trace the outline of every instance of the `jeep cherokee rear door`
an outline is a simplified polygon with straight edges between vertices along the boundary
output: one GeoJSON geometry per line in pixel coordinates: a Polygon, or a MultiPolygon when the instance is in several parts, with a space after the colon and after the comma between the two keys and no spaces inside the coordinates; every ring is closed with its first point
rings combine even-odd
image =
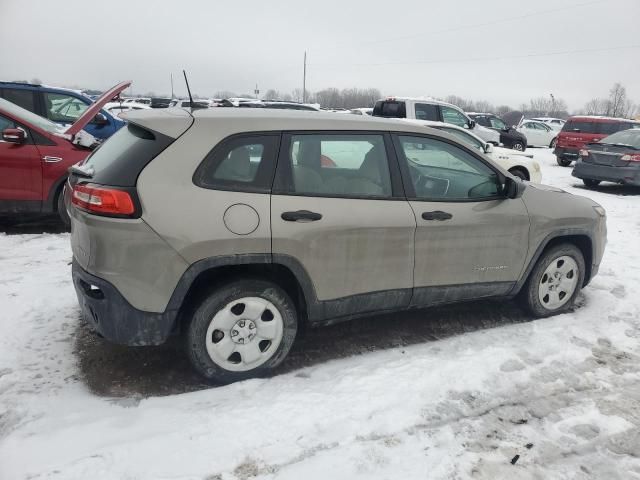
{"type": "Polygon", "coordinates": [[[405,198],[389,135],[379,132],[294,132],[284,135],[279,157],[271,204],[273,262],[286,264],[294,271],[301,272],[308,285],[302,285],[312,298],[307,300],[310,320],[333,318],[364,312],[405,307],[409,304],[413,282],[413,240],[416,224],[412,210],[405,198]]]}
{"type": "Polygon", "coordinates": [[[417,221],[415,241],[415,277],[412,304],[417,306],[507,294],[513,286],[522,270],[528,247],[529,217],[522,199],[508,199],[501,193],[500,176],[494,166],[480,158],[476,153],[446,139],[414,134],[399,134],[394,137],[405,187],[417,221]]]}

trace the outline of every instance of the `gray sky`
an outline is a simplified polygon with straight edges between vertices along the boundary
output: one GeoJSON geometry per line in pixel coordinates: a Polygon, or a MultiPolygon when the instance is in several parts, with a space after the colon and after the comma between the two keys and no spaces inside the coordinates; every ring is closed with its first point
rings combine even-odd
{"type": "Polygon", "coordinates": [[[614,81],[623,82],[632,100],[640,103],[640,40],[638,36],[640,0],[540,0],[529,2],[498,0],[453,0],[436,2],[421,0],[370,1],[338,0],[307,1],[295,0],[251,1],[245,0],[191,1],[171,2],[162,0],[90,2],[77,0],[36,1],[0,0],[1,79],[40,79],[49,84],[104,89],[121,80],[133,79],[133,91],[170,92],[170,72],[174,75],[177,94],[185,94],[180,69],[187,69],[193,91],[208,96],[219,90],[251,92],[257,82],[262,93],[271,87],[284,92],[301,86],[303,51],[308,50],[308,90],[317,90],[327,87],[377,87],[386,95],[419,95],[444,97],[450,94],[516,107],[534,97],[553,94],[575,110],[594,97],[605,97],[614,81]]]}

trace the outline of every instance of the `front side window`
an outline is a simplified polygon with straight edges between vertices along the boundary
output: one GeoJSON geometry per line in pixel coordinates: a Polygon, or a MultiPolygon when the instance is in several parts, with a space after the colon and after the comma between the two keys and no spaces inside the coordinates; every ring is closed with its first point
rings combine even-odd
{"type": "Polygon", "coordinates": [[[432,104],[426,104],[416,103],[415,106],[415,118],[420,120],[439,121],[437,106],[432,104]]]}
{"type": "MultiPolygon", "coordinates": [[[[6,129],[11,129],[16,128],[16,124],[10,119],[1,115],[0,116],[0,132],[6,129]]],[[[2,141],[2,139],[0,136],[0,141],[2,141]]]]}
{"type": "Polygon", "coordinates": [[[388,163],[383,136],[374,134],[352,135],[330,134],[301,134],[292,136],[288,154],[292,175],[292,191],[300,194],[354,197],[389,197],[392,193],[388,163]]]}
{"type": "Polygon", "coordinates": [[[465,150],[443,141],[424,137],[399,136],[399,142],[415,194],[416,198],[425,200],[442,201],[494,199],[501,197],[499,179],[498,174],[488,166],[465,150]]]}
{"type": "Polygon", "coordinates": [[[453,108],[445,106],[441,106],[442,117],[444,122],[456,125],[462,127],[468,124],[468,120],[464,114],[453,108]]]}
{"type": "Polygon", "coordinates": [[[243,191],[268,191],[271,187],[272,176],[279,137],[275,135],[252,135],[229,139],[211,151],[197,170],[194,176],[194,184],[206,188],[243,191]]]}
{"type": "Polygon", "coordinates": [[[70,95],[44,92],[45,106],[45,111],[48,118],[55,122],[74,123],[88,107],[88,104],[77,98],[70,95]]]}
{"type": "Polygon", "coordinates": [[[490,117],[489,119],[491,127],[497,129],[502,130],[506,129],[506,124],[501,119],[493,117],[490,117]]]}
{"type": "Polygon", "coordinates": [[[479,150],[484,153],[485,151],[483,142],[478,139],[465,131],[463,131],[453,128],[441,127],[437,128],[448,133],[456,137],[463,142],[468,145],[479,150]]]}

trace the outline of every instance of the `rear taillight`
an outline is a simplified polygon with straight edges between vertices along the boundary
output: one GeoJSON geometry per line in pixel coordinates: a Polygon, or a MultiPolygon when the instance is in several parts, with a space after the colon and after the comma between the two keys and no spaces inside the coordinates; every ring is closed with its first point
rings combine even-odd
{"type": "Polygon", "coordinates": [[[587,157],[589,154],[588,150],[584,149],[582,149],[579,151],[579,155],[582,157],[587,157]]]}
{"type": "Polygon", "coordinates": [[[640,162],[640,154],[639,154],[633,153],[635,154],[626,154],[621,157],[622,162],[623,161],[640,162]]]}
{"type": "Polygon", "coordinates": [[[92,184],[77,184],[72,188],[71,201],[73,205],[82,210],[92,213],[111,216],[132,216],[136,210],[134,202],[130,193],[126,191],[92,184]]]}

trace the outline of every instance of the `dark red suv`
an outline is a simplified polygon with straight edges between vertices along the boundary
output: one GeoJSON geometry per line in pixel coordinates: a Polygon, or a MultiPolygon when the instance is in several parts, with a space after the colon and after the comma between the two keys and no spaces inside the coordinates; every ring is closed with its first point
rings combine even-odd
{"type": "Polygon", "coordinates": [[[578,159],[579,152],[587,143],[594,142],[619,131],[635,127],[640,126],[640,123],[632,120],[597,116],[575,116],[568,119],[557,138],[557,142],[554,152],[557,158],[557,163],[561,166],[569,167],[571,162],[578,159]]]}
{"type": "Polygon", "coordinates": [[[122,82],[106,92],[81,115],[74,124],[66,129],[17,105],[0,98],[0,215],[11,215],[33,213],[58,213],[65,224],[70,223],[63,201],[62,193],[69,167],[86,158],[89,154],[95,141],[93,137],[81,130],[94,117],[107,102],[129,86],[132,82],[122,82]]]}

